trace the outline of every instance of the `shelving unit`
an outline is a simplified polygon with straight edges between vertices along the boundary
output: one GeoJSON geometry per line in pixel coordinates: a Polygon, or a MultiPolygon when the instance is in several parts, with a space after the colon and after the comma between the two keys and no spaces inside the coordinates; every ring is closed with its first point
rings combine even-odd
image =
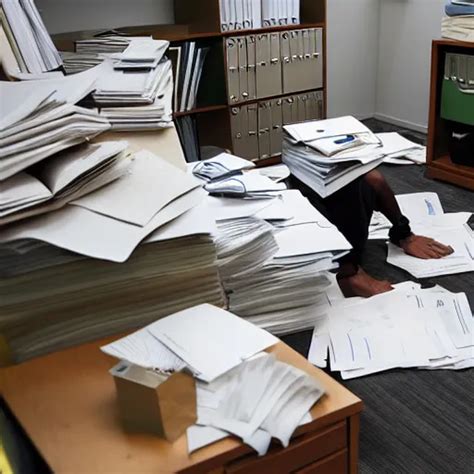
{"type": "MultiPolygon", "coordinates": [[[[447,53],[474,54],[474,44],[472,43],[451,41],[447,40],[440,40],[438,41],[433,41],[432,54],[431,87],[429,124],[427,152],[427,176],[431,178],[442,180],[474,191],[474,167],[464,166],[453,163],[450,156],[448,139],[452,126],[451,122],[441,117],[441,94],[445,68],[445,58],[447,53]]],[[[474,150],[473,152],[473,164],[474,162],[474,150]]]]}
{"type": "MultiPolygon", "coordinates": [[[[176,25],[150,25],[114,28],[118,31],[131,35],[144,35],[170,41],[173,45],[188,41],[204,42],[210,48],[199,89],[196,108],[190,111],[174,113],[176,119],[191,115],[195,121],[201,146],[210,145],[219,146],[233,151],[233,141],[231,125],[231,114],[234,107],[283,98],[289,95],[297,95],[309,92],[308,90],[294,91],[290,94],[280,94],[247,101],[241,101],[237,104],[230,104],[228,99],[227,82],[227,66],[225,42],[227,38],[240,36],[314,28],[321,28],[323,41],[323,88],[315,89],[323,92],[323,119],[326,115],[327,106],[326,81],[326,0],[301,0],[301,22],[297,25],[274,26],[250,30],[221,31],[219,4],[219,0],[175,0],[174,4],[176,25]]],[[[53,39],[59,50],[74,51],[74,41],[94,36],[99,31],[80,31],[70,33],[54,35],[53,39]]],[[[262,166],[279,162],[279,156],[275,155],[257,162],[262,166]]]]}

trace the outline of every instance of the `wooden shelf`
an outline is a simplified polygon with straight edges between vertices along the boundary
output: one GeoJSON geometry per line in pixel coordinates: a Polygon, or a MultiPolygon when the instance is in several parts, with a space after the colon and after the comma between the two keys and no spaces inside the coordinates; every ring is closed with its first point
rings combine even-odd
{"type": "Polygon", "coordinates": [[[189,111],[179,112],[177,112],[173,113],[174,117],[180,117],[197,114],[203,113],[207,113],[217,111],[223,110],[228,108],[228,106],[224,104],[225,105],[215,105],[196,108],[189,111]]]}
{"type": "Polygon", "coordinates": [[[450,156],[447,154],[431,162],[426,175],[431,178],[443,180],[462,186],[474,191],[474,167],[458,165],[452,162],[450,156]]]}

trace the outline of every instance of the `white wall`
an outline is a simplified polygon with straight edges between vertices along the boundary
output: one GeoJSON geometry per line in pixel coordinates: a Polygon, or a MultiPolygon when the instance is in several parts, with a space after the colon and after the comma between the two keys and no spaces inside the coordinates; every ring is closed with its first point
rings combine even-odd
{"type": "Polygon", "coordinates": [[[327,22],[328,26],[327,36],[328,76],[328,116],[333,117],[344,115],[354,115],[360,118],[366,118],[374,115],[376,100],[376,82],[379,30],[379,14],[380,4],[379,0],[328,0],[327,22]]]}
{"type": "Polygon", "coordinates": [[[381,0],[379,51],[377,75],[377,84],[376,117],[388,121],[422,131],[426,131],[428,122],[431,54],[431,41],[440,37],[441,27],[441,20],[444,15],[445,0],[381,0]]]}
{"type": "Polygon", "coordinates": [[[103,29],[124,26],[163,24],[174,23],[173,0],[35,0],[50,34],[82,30],[103,29]]]}

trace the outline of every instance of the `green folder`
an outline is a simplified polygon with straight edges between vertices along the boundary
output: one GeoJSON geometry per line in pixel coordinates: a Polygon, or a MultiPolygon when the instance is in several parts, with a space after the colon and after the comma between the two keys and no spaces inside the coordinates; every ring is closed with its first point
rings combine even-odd
{"type": "Polygon", "coordinates": [[[456,82],[445,78],[443,81],[441,104],[441,117],[445,119],[473,126],[474,124],[474,94],[470,94],[462,91],[456,82]]]}

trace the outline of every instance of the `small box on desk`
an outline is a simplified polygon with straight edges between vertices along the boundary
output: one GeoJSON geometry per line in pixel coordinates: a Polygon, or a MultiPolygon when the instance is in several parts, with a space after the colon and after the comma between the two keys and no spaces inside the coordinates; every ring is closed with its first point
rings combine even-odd
{"type": "Polygon", "coordinates": [[[122,423],[127,431],[153,433],[172,442],[181,436],[187,428],[195,423],[197,418],[196,409],[196,389],[193,377],[183,372],[179,372],[169,375],[162,374],[139,367],[122,361],[110,371],[114,378],[122,423]]]}

